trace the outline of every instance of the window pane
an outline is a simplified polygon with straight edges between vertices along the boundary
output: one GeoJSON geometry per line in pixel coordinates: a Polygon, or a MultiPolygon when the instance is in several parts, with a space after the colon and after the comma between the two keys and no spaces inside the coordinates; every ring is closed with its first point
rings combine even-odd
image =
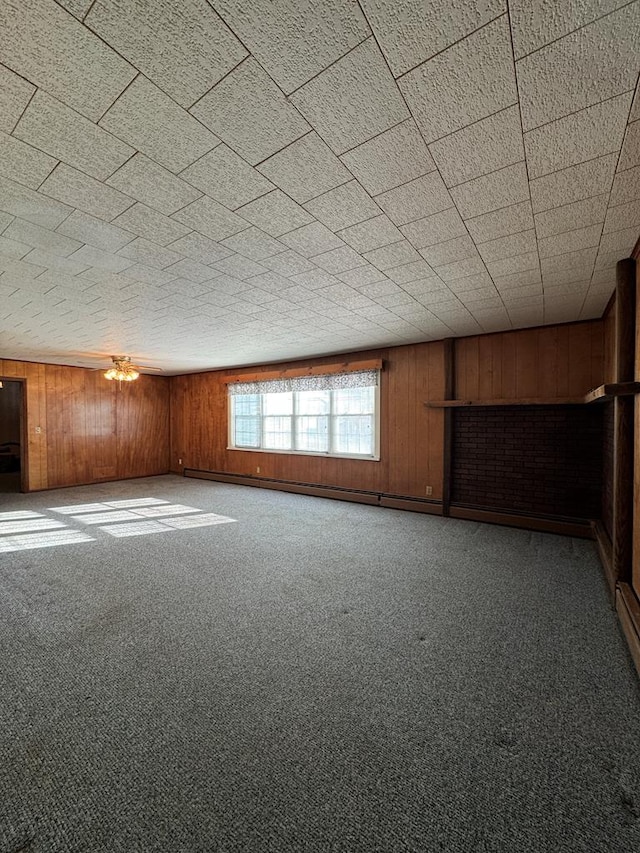
{"type": "Polygon", "coordinates": [[[355,416],[335,416],[333,425],[334,451],[338,453],[345,453],[369,455],[373,455],[374,450],[373,439],[373,416],[355,416]]]}
{"type": "Polygon", "coordinates": [[[293,412],[293,392],[280,392],[278,393],[267,393],[262,395],[263,405],[263,415],[291,415],[293,412]]]}
{"type": "Polygon", "coordinates": [[[329,413],[330,405],[330,392],[327,390],[313,390],[309,391],[301,391],[296,393],[297,409],[298,415],[325,415],[329,413]]]}
{"type": "Polygon", "coordinates": [[[291,417],[284,416],[282,417],[277,416],[263,418],[263,447],[269,449],[292,449],[291,421],[291,417]]]}
{"type": "Polygon", "coordinates": [[[260,447],[260,418],[255,418],[236,418],[234,425],[234,437],[233,444],[240,447],[260,447]]]}
{"type": "Polygon", "coordinates": [[[374,387],[368,387],[364,388],[354,388],[338,389],[333,391],[334,412],[339,415],[368,414],[373,413],[374,409],[374,387]]]}
{"type": "Polygon", "coordinates": [[[296,418],[296,449],[317,452],[327,452],[329,448],[328,445],[328,417],[324,416],[300,416],[296,418]]]}
{"type": "Polygon", "coordinates": [[[260,414],[260,394],[252,394],[250,395],[239,395],[232,397],[233,403],[234,416],[254,416],[260,414]]]}

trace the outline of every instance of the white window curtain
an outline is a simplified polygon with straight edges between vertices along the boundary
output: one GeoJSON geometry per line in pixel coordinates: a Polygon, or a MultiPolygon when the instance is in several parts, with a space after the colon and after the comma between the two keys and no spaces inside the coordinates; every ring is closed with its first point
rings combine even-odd
{"type": "Polygon", "coordinates": [[[375,369],[364,370],[345,373],[305,376],[259,381],[230,383],[228,387],[229,394],[233,396],[315,390],[335,390],[340,389],[377,386],[379,382],[379,371],[375,369]]]}

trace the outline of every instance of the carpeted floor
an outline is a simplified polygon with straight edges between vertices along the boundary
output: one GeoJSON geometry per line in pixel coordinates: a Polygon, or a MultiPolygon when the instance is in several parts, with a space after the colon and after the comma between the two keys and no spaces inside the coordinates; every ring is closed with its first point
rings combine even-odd
{"type": "Polygon", "coordinates": [[[34,511],[51,520],[53,506],[152,497],[235,518],[235,522],[120,538],[63,517],[92,541],[0,554],[0,852],[5,853],[321,853],[436,853],[574,853],[626,853],[640,849],[640,689],[608,600],[592,542],[251,488],[167,476],[0,499],[0,512],[34,511]]]}

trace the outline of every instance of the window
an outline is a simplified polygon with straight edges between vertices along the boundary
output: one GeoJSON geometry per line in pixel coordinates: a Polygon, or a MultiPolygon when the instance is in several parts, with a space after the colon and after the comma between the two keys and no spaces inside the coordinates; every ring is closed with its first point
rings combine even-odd
{"type": "Polygon", "coordinates": [[[229,384],[230,416],[230,448],[236,449],[351,457],[373,459],[378,459],[378,369],[355,372],[258,382],[238,382],[229,384]]]}

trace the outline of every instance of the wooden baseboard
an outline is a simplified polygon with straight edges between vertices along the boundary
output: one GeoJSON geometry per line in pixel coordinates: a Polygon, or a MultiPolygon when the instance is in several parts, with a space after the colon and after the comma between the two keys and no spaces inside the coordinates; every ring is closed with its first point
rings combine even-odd
{"type": "Polygon", "coordinates": [[[594,538],[589,521],[575,522],[501,512],[451,505],[449,513],[451,518],[477,521],[521,528],[543,532],[555,533],[580,538],[594,538]]]}
{"type": "Polygon", "coordinates": [[[601,521],[597,520],[592,522],[592,528],[603,570],[604,576],[609,590],[612,606],[615,602],[616,585],[617,581],[615,575],[613,565],[613,547],[609,535],[601,521]]]}
{"type": "Polygon", "coordinates": [[[624,583],[618,583],[615,600],[617,614],[633,660],[639,675],[640,675],[640,604],[631,585],[624,583]]]}
{"type": "Polygon", "coordinates": [[[406,496],[398,496],[364,490],[359,490],[319,484],[297,482],[245,475],[185,468],[183,476],[194,478],[282,491],[346,501],[439,515],[443,514],[441,501],[428,500],[406,496]]]}

